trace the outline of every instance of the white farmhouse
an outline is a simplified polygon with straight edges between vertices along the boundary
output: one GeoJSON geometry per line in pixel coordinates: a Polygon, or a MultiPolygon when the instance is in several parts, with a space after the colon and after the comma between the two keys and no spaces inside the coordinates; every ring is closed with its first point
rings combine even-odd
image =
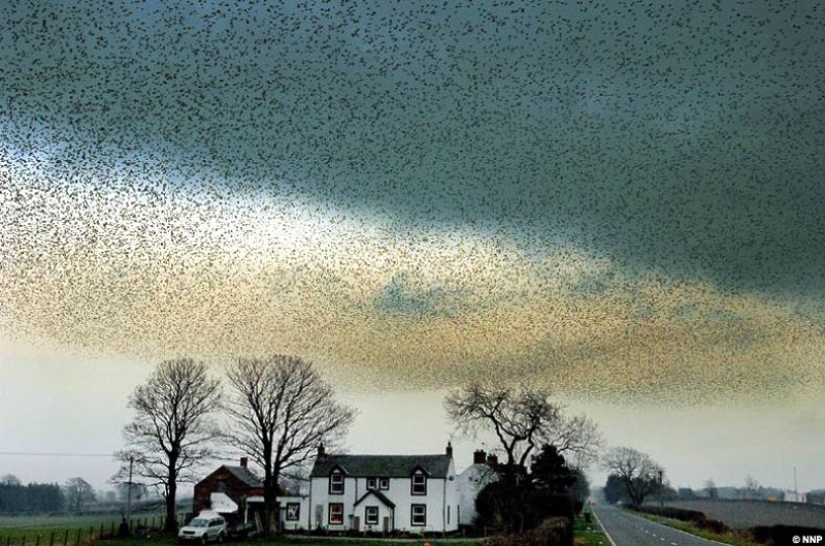
{"type": "Polygon", "coordinates": [[[369,531],[380,532],[403,531],[429,533],[451,532],[458,529],[460,517],[458,485],[453,458],[452,446],[448,443],[445,453],[434,455],[335,455],[325,453],[323,446],[319,446],[318,455],[310,475],[309,495],[306,500],[308,510],[298,511],[299,520],[291,520],[292,526],[310,529],[325,528],[331,531],[369,531]]]}

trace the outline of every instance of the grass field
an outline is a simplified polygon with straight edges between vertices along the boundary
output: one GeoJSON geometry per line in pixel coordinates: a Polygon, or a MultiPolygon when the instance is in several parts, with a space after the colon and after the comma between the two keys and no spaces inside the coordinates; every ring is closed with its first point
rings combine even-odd
{"type": "MultiPolygon", "coordinates": [[[[118,514],[98,514],[96,515],[14,516],[0,516],[0,546],[11,546],[24,544],[28,546],[63,546],[64,542],[68,546],[86,542],[91,538],[99,538],[101,534],[109,536],[114,529],[116,533],[122,517],[118,514]]],[[[130,520],[134,528],[141,524],[153,527],[159,527],[161,523],[161,515],[157,513],[134,514],[130,520]]]]}

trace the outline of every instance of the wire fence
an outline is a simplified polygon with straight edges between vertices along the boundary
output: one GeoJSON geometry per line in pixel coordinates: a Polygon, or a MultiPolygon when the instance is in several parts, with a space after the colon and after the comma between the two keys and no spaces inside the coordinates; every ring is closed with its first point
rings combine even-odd
{"type": "MultiPolygon", "coordinates": [[[[148,537],[162,533],[166,523],[165,516],[142,516],[144,517],[123,518],[118,522],[113,519],[102,521],[98,525],[80,526],[74,526],[68,525],[57,528],[22,528],[0,529],[0,546],[80,546],[98,540],[129,536],[139,536],[148,537]]],[[[177,527],[182,526],[185,522],[186,515],[181,514],[176,517],[177,527]]]]}

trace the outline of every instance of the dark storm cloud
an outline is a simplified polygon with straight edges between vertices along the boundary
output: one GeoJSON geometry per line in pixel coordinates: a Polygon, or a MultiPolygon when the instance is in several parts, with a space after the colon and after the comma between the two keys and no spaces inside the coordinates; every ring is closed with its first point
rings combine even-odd
{"type": "MultiPolygon", "coordinates": [[[[655,269],[672,276],[711,280],[730,290],[750,289],[802,293],[825,289],[825,227],[821,213],[825,196],[825,109],[825,15],[815,2],[764,2],[742,3],[492,3],[290,3],[261,6],[222,2],[161,4],[18,2],[2,7],[0,111],[3,154],[16,163],[40,161],[56,175],[97,166],[117,171],[135,163],[155,165],[185,182],[193,195],[206,191],[202,178],[217,175],[239,190],[246,183],[277,197],[285,187],[328,206],[404,218],[417,225],[465,224],[515,227],[527,239],[553,235],[633,269],[655,269]]],[[[403,293],[398,301],[418,306],[403,293]]]]}

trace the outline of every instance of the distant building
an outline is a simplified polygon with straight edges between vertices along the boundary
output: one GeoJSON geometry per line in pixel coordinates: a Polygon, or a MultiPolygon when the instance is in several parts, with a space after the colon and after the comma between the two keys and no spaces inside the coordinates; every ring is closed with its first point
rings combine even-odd
{"type": "Polygon", "coordinates": [[[786,502],[799,503],[807,503],[807,497],[806,493],[794,491],[784,490],[784,499],[782,499],[786,502]]]}

